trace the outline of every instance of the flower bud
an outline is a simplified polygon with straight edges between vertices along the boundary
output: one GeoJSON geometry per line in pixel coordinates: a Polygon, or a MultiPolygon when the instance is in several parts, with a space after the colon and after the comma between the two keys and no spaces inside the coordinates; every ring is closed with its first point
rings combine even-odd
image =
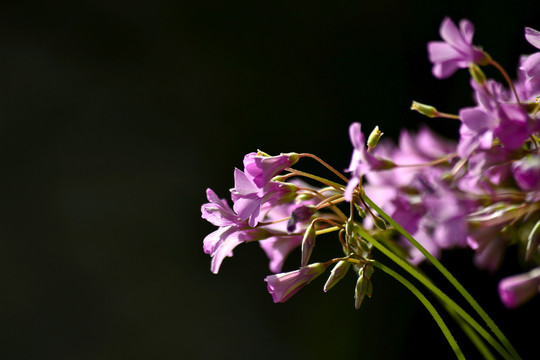
{"type": "Polygon", "coordinates": [[[387,226],[385,221],[381,218],[377,216],[373,216],[373,218],[375,226],[381,230],[385,231],[387,230],[387,226]]]}
{"type": "Polygon", "coordinates": [[[345,276],[348,271],[350,267],[351,263],[347,261],[339,261],[333,268],[329,277],[323,288],[324,292],[326,292],[332,288],[338,282],[345,276]]]}
{"type": "Polygon", "coordinates": [[[301,262],[301,267],[307,266],[310,257],[312,252],[315,245],[316,233],[314,223],[312,222],[305,231],[301,246],[301,251],[302,255],[301,262]]]}
{"type": "Polygon", "coordinates": [[[377,146],[378,142],[383,134],[379,129],[378,126],[376,126],[369,136],[367,142],[367,144],[369,148],[373,148],[377,146]]]}
{"type": "Polygon", "coordinates": [[[275,303],[282,303],[287,300],[302,288],[325,271],[328,265],[324,263],[313,263],[308,266],[300,268],[300,269],[286,273],[275,274],[266,277],[265,280],[267,283],[267,289],[272,296],[275,303]]]}
{"type": "Polygon", "coordinates": [[[433,106],[427,105],[413,101],[411,106],[411,110],[415,110],[421,114],[431,118],[437,117],[439,113],[437,109],[433,106]]]}
{"type": "Polygon", "coordinates": [[[354,204],[359,216],[362,218],[365,218],[366,216],[366,211],[356,203],[354,203],[354,204]]]}
{"type": "Polygon", "coordinates": [[[486,77],[485,75],[478,65],[472,62],[469,66],[469,72],[471,76],[478,84],[483,85],[486,81],[486,77]]]}
{"type": "Polygon", "coordinates": [[[527,273],[507,277],[500,281],[498,288],[500,299],[507,308],[514,308],[524,303],[538,293],[540,285],[540,268],[537,268],[527,273]]]}
{"type": "Polygon", "coordinates": [[[360,308],[364,298],[366,295],[371,298],[372,294],[372,285],[370,280],[360,271],[358,279],[356,284],[355,291],[355,307],[357,310],[360,308]]]}

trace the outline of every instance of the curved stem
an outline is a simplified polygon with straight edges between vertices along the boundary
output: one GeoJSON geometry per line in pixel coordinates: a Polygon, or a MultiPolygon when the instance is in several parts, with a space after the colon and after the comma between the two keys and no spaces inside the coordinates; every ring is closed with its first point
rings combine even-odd
{"type": "Polygon", "coordinates": [[[307,153],[303,153],[298,155],[300,156],[298,157],[308,157],[313,159],[317,161],[328,169],[336,175],[341,179],[348,183],[349,179],[345,177],[345,176],[330,165],[317,156],[313,154],[307,153]]]}
{"type": "Polygon", "coordinates": [[[510,353],[514,359],[521,359],[517,352],[503,333],[489,316],[470,294],[446,268],[430,253],[420,244],[402,227],[394,220],[374,203],[365,193],[362,193],[364,200],[387,221],[414,246],[425,256],[458,291],[486,323],[491,330],[496,336],[506,349],[510,353]]]}
{"type": "Polygon", "coordinates": [[[376,261],[373,261],[372,264],[376,267],[382,270],[397,280],[414,294],[426,308],[437,323],[447,340],[449,344],[452,348],[458,359],[466,359],[462,352],[450,331],[441,317],[437,311],[431,303],[415,286],[402,276],[393,270],[382,264],[376,261]]]}
{"type": "MultiPolygon", "coordinates": [[[[297,176],[301,176],[315,180],[321,183],[331,187],[341,192],[345,190],[345,186],[340,184],[321,177],[308,173],[298,170],[290,168],[284,169],[292,174],[297,176]]],[[[288,176],[291,174],[288,174],[284,176],[288,176]]]]}
{"type": "Polygon", "coordinates": [[[518,104],[521,104],[517,93],[513,83],[509,76],[502,66],[497,62],[494,60],[490,58],[489,63],[490,64],[496,68],[502,74],[506,81],[509,85],[515,97],[518,104]]]}

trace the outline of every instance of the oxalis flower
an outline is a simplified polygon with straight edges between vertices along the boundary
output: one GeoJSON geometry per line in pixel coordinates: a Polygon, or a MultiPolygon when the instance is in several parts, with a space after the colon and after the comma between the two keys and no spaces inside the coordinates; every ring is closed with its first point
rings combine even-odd
{"type": "Polygon", "coordinates": [[[293,153],[283,154],[276,156],[269,156],[263,153],[259,152],[257,153],[250,153],[245,156],[243,161],[244,167],[244,172],[247,178],[258,188],[262,189],[275,176],[284,170],[297,162],[299,158],[298,154],[293,153]]]}
{"type": "Polygon", "coordinates": [[[271,235],[266,229],[251,229],[246,222],[240,220],[237,214],[232,210],[224,199],[220,199],[213,190],[207,188],[207,197],[209,202],[201,206],[202,217],[214,225],[219,226],[217,230],[206,236],[203,242],[203,248],[204,252],[212,257],[211,266],[211,271],[217,274],[224,258],[232,256],[232,252],[235,247],[244,242],[260,240],[267,238],[271,235]]]}
{"type": "Polygon", "coordinates": [[[267,276],[265,279],[268,290],[272,296],[275,303],[281,302],[281,303],[286,301],[303,287],[320,275],[325,271],[329,264],[319,263],[314,263],[294,271],[267,276]]]}
{"type": "Polygon", "coordinates": [[[499,284],[498,290],[501,300],[506,307],[510,308],[514,308],[524,303],[535,295],[539,291],[540,285],[540,268],[536,268],[529,272],[505,278],[499,284]]]}
{"type": "Polygon", "coordinates": [[[258,188],[249,178],[245,173],[235,168],[234,178],[235,176],[235,188],[231,189],[231,195],[234,203],[233,208],[241,220],[248,221],[249,226],[255,227],[263,215],[262,208],[265,203],[272,205],[276,205],[294,200],[297,188],[294,184],[271,181],[267,182],[262,188],[258,188]]]}
{"type": "Polygon", "coordinates": [[[428,43],[427,47],[429,59],[433,64],[432,72],[435,77],[442,79],[449,77],[460,68],[466,68],[472,63],[483,64],[488,61],[488,56],[480,49],[472,45],[472,41],[474,33],[474,27],[472,23],[465,19],[461,20],[459,24],[459,28],[454,24],[450,18],[446,17],[442,22],[439,30],[441,38],[445,41],[433,41],[428,43]]]}

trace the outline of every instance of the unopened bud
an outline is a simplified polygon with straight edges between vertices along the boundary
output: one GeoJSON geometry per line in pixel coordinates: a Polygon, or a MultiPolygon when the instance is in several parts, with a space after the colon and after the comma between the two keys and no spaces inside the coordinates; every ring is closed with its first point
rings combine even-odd
{"type": "Polygon", "coordinates": [[[486,76],[485,75],[478,65],[472,62],[469,66],[469,72],[471,76],[478,84],[482,85],[484,84],[486,80],[486,76]]]}
{"type": "Polygon", "coordinates": [[[379,140],[383,134],[379,129],[378,126],[376,126],[369,136],[367,142],[367,144],[369,148],[373,148],[377,146],[379,140]]]}
{"type": "Polygon", "coordinates": [[[287,155],[290,162],[290,166],[294,165],[300,158],[298,154],[296,153],[283,153],[280,155],[287,155]]]}
{"type": "Polygon", "coordinates": [[[437,117],[439,113],[437,109],[433,106],[427,105],[413,101],[411,106],[411,110],[415,110],[421,114],[431,118],[437,117]]]}
{"type": "Polygon", "coordinates": [[[357,310],[360,308],[364,298],[367,294],[370,298],[372,293],[372,288],[370,285],[370,280],[361,274],[358,278],[355,289],[355,307],[357,310]]]}
{"type": "Polygon", "coordinates": [[[324,286],[323,290],[326,292],[332,288],[338,282],[345,276],[348,271],[350,267],[351,263],[347,261],[339,261],[334,267],[332,270],[330,275],[327,281],[324,286]]]}
{"type": "Polygon", "coordinates": [[[301,262],[301,267],[307,266],[310,257],[312,252],[315,245],[316,233],[315,227],[313,221],[305,231],[301,246],[301,251],[302,255],[301,262]]]}
{"type": "Polygon", "coordinates": [[[365,218],[366,216],[366,211],[356,203],[354,203],[354,204],[359,216],[362,218],[365,218]]]}
{"type": "Polygon", "coordinates": [[[375,226],[381,230],[385,231],[387,230],[387,226],[385,221],[381,218],[377,216],[373,216],[373,218],[375,226]]]}

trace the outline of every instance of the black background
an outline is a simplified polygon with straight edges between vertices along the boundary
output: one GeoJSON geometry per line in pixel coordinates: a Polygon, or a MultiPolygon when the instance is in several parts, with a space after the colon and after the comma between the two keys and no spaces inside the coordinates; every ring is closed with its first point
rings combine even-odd
{"type": "MultiPolygon", "coordinates": [[[[263,279],[269,272],[266,257],[256,244],[241,245],[224,263],[218,276],[209,273],[210,258],[202,252],[202,239],[214,228],[199,217],[207,186],[225,198],[233,184],[233,167],[241,167],[244,154],[260,149],[272,154],[291,151],[315,153],[339,169],[347,167],[352,149],[346,132],[351,121],[361,121],[366,131],[379,124],[386,137],[396,138],[401,128],[416,129],[423,121],[449,138],[457,138],[457,122],[425,119],[409,110],[411,99],[432,104],[449,113],[473,104],[466,70],[442,82],[433,78],[426,52],[426,41],[439,39],[438,30],[442,17],[469,18],[476,26],[475,40],[514,75],[519,55],[535,51],[523,38],[524,25],[540,29],[539,8],[536,1],[236,1],[146,1],[22,1],[0,8],[0,358],[9,359],[345,359],[454,358],[433,320],[408,292],[382,273],[374,274],[374,296],[358,311],[354,311],[354,278],[349,276],[328,293],[321,292],[325,279],[318,279],[284,304],[273,304],[263,279]]],[[[495,286],[502,276],[518,271],[516,256],[508,253],[505,266],[493,275],[474,269],[469,251],[453,251],[442,259],[484,306],[526,359],[536,357],[539,298],[512,312],[500,305],[495,286]]],[[[331,237],[314,250],[322,260],[336,245],[331,237]]],[[[478,357],[457,329],[456,336],[471,358],[478,357]]],[[[285,265],[294,270],[298,252],[285,265]]],[[[304,168],[323,171],[307,159],[304,168]]],[[[487,76],[501,77],[490,68],[487,76]]]]}

